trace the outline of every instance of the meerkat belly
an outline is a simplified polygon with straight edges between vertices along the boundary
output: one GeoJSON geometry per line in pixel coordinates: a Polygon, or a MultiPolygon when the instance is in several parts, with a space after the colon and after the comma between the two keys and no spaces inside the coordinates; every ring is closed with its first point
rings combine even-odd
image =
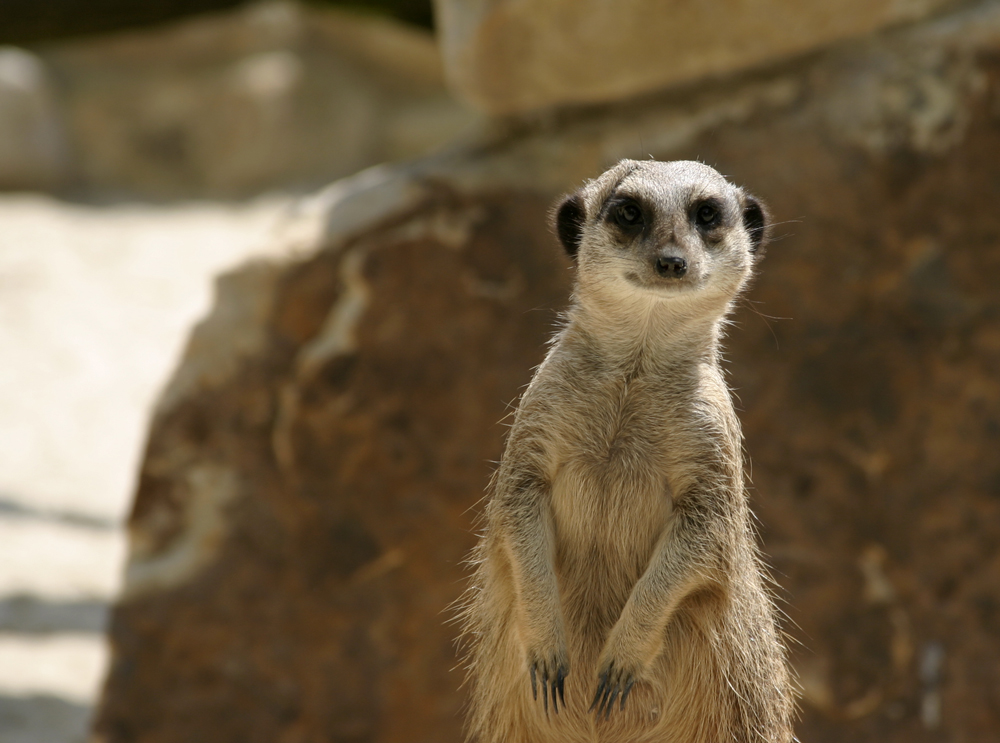
{"type": "Polygon", "coordinates": [[[553,522],[556,546],[556,566],[567,620],[572,624],[585,624],[602,635],[611,627],[646,567],[670,517],[673,503],[663,464],[663,442],[655,433],[662,429],[656,413],[637,405],[625,405],[618,415],[601,417],[581,415],[573,436],[567,440],[558,463],[552,493],[553,522]]]}

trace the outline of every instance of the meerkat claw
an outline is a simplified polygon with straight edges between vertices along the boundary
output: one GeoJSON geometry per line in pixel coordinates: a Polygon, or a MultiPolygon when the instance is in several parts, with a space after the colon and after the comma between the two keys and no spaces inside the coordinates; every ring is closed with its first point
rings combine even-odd
{"type": "Polygon", "coordinates": [[[537,702],[540,688],[544,713],[548,716],[549,702],[551,698],[552,708],[555,714],[559,713],[560,702],[565,709],[565,680],[568,674],[565,665],[554,659],[550,662],[535,661],[529,665],[529,675],[531,683],[532,699],[537,702]]]}
{"type": "Polygon", "coordinates": [[[596,704],[596,715],[599,719],[605,712],[606,708],[610,709],[610,702],[613,689],[613,681],[610,670],[601,675],[601,679],[594,702],[591,707],[592,711],[596,704]]]}
{"type": "MultiPolygon", "coordinates": [[[[599,684],[593,701],[588,710],[588,713],[593,711],[597,706],[608,680],[608,673],[604,673],[599,678],[599,684]]],[[[598,714],[600,714],[600,710],[598,710],[598,714]]]]}
{"type": "Polygon", "coordinates": [[[620,705],[620,711],[624,711],[626,700],[636,680],[630,678],[627,682],[624,689],[621,700],[620,705]]]}
{"type": "Polygon", "coordinates": [[[613,707],[617,697],[621,690],[621,683],[619,681],[611,691],[605,707],[605,720],[609,719],[613,707]]]}
{"type": "Polygon", "coordinates": [[[598,709],[598,716],[605,710],[610,708],[610,701],[612,697],[613,688],[610,682],[609,682],[606,687],[604,695],[602,698],[601,703],[598,709]]]}
{"type": "Polygon", "coordinates": [[[548,670],[544,670],[542,678],[542,690],[543,706],[546,716],[548,716],[548,702],[549,680],[548,670]]]}

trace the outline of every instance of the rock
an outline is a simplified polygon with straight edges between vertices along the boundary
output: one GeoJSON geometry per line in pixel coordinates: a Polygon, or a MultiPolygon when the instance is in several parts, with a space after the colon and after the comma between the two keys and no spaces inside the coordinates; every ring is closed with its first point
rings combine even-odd
{"type": "Polygon", "coordinates": [[[415,157],[448,143],[478,120],[474,113],[455,102],[445,89],[437,50],[429,33],[377,18],[283,2],[254,4],[229,13],[183,21],[171,26],[49,46],[39,51],[52,77],[60,82],[57,90],[65,127],[72,144],[76,187],[104,194],[136,194],[152,198],[239,197],[269,189],[313,187],[380,162],[415,157]]]}
{"type": "Polygon", "coordinates": [[[1000,560],[1000,471],[995,454],[1000,431],[1000,355],[996,186],[1000,176],[997,92],[1000,88],[1000,6],[992,5],[818,56],[807,65],[732,84],[549,120],[410,165],[377,169],[336,184],[313,198],[309,207],[327,215],[325,237],[297,259],[257,264],[224,277],[213,314],[199,327],[153,422],[130,524],[134,546],[126,591],[112,618],[113,663],[95,729],[95,741],[460,741],[463,696],[448,608],[464,587],[477,509],[504,435],[502,420],[540,359],[569,287],[568,264],[544,225],[551,198],[620,157],[702,158],[766,199],[777,219],[776,235],[748,301],[740,308],[728,343],[732,382],[740,397],[764,550],[774,564],[805,696],[798,737],[815,742],[985,740],[1000,726],[1000,560]]]}
{"type": "Polygon", "coordinates": [[[567,289],[564,266],[538,247],[545,234],[545,201],[523,194],[499,193],[490,201],[424,186],[412,202],[391,197],[376,223],[295,265],[257,267],[225,278],[213,316],[194,333],[186,366],[207,353],[226,374],[200,383],[172,383],[147,452],[131,526],[134,551],[127,574],[126,599],[114,621],[120,661],[109,682],[100,734],[110,741],[136,735],[141,739],[363,740],[377,735],[458,738],[460,727],[452,638],[444,611],[459,586],[463,556],[472,543],[467,508],[478,499],[503,432],[496,424],[541,346],[552,317],[544,312],[529,313],[510,323],[510,309],[552,301],[567,289]],[[230,361],[220,361],[211,339],[231,335],[265,340],[232,348],[230,361]],[[188,628],[178,634],[169,628],[180,595],[188,628]],[[393,212],[412,215],[399,227],[379,226],[393,212]],[[164,705],[135,696],[131,690],[154,688],[164,705]],[[184,714],[163,716],[176,693],[184,714]]]}
{"type": "Polygon", "coordinates": [[[494,114],[510,114],[569,104],[591,104],[618,100],[653,91],[787,59],[841,40],[860,37],[884,27],[923,18],[955,3],[951,0],[852,0],[831,5],[820,0],[801,2],[794,0],[756,0],[742,3],[645,0],[546,0],[540,3],[523,0],[435,0],[437,24],[448,76],[455,90],[477,107],[494,114]]]}
{"type": "Polygon", "coordinates": [[[27,51],[13,47],[0,47],[0,189],[29,189],[52,188],[58,186],[68,176],[68,166],[65,137],[53,94],[51,81],[43,63],[37,56],[27,51]]]}

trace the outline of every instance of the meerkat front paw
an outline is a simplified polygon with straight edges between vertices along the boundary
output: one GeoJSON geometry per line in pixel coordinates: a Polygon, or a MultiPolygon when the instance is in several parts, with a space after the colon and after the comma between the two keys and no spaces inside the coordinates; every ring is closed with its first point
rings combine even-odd
{"type": "Polygon", "coordinates": [[[560,701],[565,706],[564,683],[569,671],[568,653],[563,642],[558,649],[546,651],[528,651],[528,662],[533,699],[537,701],[539,681],[541,682],[541,689],[544,711],[548,713],[549,696],[551,696],[553,710],[558,714],[560,701]]]}
{"type": "Polygon", "coordinates": [[[620,710],[624,710],[626,701],[632,688],[639,678],[640,669],[617,665],[613,660],[599,670],[597,691],[589,711],[595,710],[598,718],[603,714],[606,720],[610,715],[613,706],[620,695],[620,710]]]}
{"type": "Polygon", "coordinates": [[[611,639],[605,648],[598,665],[598,687],[589,711],[596,710],[597,718],[604,714],[605,720],[609,717],[613,706],[620,696],[620,711],[624,710],[626,701],[635,683],[642,680],[646,669],[640,653],[629,652],[628,648],[622,643],[611,639]]]}

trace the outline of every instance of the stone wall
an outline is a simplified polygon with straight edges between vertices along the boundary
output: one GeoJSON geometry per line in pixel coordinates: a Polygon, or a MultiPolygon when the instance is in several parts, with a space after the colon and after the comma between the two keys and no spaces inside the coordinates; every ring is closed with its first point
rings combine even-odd
{"type": "Polygon", "coordinates": [[[988,741],[1000,727],[1000,460],[1000,331],[1000,249],[1000,4],[990,2],[937,20],[832,47],[808,59],[625,102],[498,126],[478,143],[408,165],[367,171],[316,194],[310,205],[327,213],[324,239],[293,262],[256,263],[220,279],[214,312],[198,327],[153,422],[130,525],[132,545],[126,592],[113,617],[114,659],[94,737],[103,743],[190,741],[459,741],[463,698],[447,607],[462,591],[482,493],[502,446],[504,418],[541,356],[571,281],[570,268],[544,224],[551,199],[621,157],[700,158],[765,198],[776,218],[776,238],[729,335],[728,365],[745,429],[763,548],[773,566],[803,693],[799,738],[815,742],[988,741]]]}

